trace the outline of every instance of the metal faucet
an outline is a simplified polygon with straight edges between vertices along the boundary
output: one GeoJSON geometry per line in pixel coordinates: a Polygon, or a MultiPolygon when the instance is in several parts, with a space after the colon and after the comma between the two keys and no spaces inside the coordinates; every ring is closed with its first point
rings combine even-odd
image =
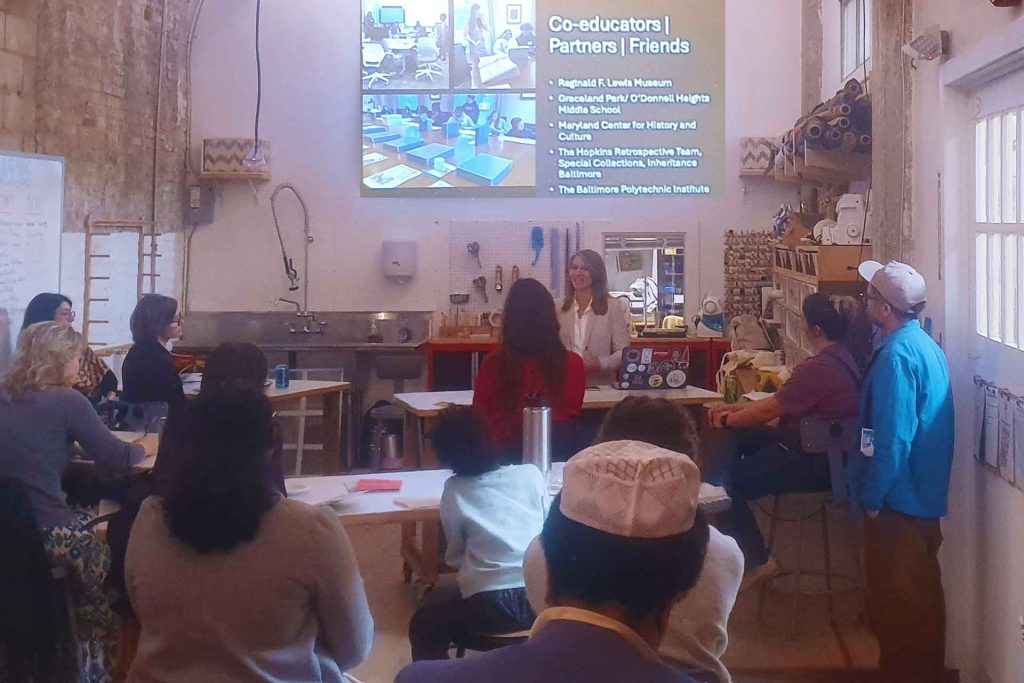
{"type": "Polygon", "coordinates": [[[328,325],[328,321],[321,321],[316,319],[316,315],[313,311],[304,310],[302,306],[299,302],[289,299],[283,298],[277,298],[274,304],[289,304],[295,307],[297,316],[303,318],[305,321],[301,329],[297,329],[294,323],[288,323],[289,334],[295,334],[300,332],[304,334],[324,334],[324,328],[328,325]]]}

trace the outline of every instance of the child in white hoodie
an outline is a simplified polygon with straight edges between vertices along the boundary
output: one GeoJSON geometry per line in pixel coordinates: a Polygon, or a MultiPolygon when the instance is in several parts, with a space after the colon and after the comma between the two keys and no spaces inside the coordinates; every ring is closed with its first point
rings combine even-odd
{"type": "Polygon", "coordinates": [[[441,520],[447,544],[445,563],[458,570],[459,597],[440,601],[421,607],[412,618],[409,631],[413,660],[447,659],[449,647],[462,642],[471,634],[504,634],[529,629],[536,617],[526,598],[523,562],[526,548],[542,528],[547,504],[545,480],[534,465],[499,466],[491,451],[483,422],[472,407],[449,407],[442,412],[431,439],[440,461],[455,473],[446,483],[441,500],[441,520]]]}

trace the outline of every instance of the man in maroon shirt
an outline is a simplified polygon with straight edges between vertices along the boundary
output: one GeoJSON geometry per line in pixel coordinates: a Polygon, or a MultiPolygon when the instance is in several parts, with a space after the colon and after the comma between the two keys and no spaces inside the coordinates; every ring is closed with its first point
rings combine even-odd
{"type": "Polygon", "coordinates": [[[848,349],[839,342],[847,330],[848,320],[826,294],[812,294],[803,303],[804,333],[815,354],[795,368],[793,375],[774,396],[755,402],[716,405],[709,410],[709,421],[713,429],[705,445],[704,476],[707,482],[725,487],[734,501],[730,509],[719,516],[719,529],[735,538],[745,557],[745,575],[741,590],[773,577],[780,570],[769,553],[747,502],[763,496],[785,492],[827,490],[830,485],[827,457],[809,457],[801,451],[799,428],[802,418],[841,420],[857,417],[859,410],[860,370],[848,349]],[[767,426],[777,418],[778,427],[767,426]]]}

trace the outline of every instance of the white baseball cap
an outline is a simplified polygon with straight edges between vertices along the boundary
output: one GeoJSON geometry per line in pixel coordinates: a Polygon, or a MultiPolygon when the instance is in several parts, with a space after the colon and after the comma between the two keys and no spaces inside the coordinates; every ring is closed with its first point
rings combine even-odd
{"type": "Polygon", "coordinates": [[[619,536],[638,538],[661,538],[686,532],[694,525],[700,484],[700,471],[688,456],[642,442],[624,440],[601,443],[583,450],[568,461],[564,470],[560,509],[566,517],[586,526],[619,536]]]}
{"type": "Polygon", "coordinates": [[[911,266],[897,261],[891,261],[884,265],[872,260],[861,263],[858,268],[860,275],[885,298],[886,302],[903,313],[913,314],[919,312],[927,301],[926,282],[922,275],[911,266]]]}

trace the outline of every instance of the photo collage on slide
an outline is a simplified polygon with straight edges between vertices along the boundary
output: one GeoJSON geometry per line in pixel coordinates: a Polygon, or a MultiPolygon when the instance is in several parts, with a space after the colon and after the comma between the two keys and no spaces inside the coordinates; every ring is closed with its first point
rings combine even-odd
{"type": "Polygon", "coordinates": [[[362,92],[362,195],[367,196],[430,196],[435,195],[534,196],[536,181],[536,0],[362,0],[361,46],[362,92]]]}

